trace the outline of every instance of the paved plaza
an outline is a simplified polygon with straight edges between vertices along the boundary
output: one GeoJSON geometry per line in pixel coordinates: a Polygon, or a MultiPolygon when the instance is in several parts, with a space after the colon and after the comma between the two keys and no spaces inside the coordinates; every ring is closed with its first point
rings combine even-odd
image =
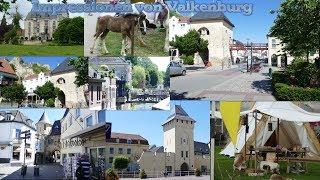
{"type": "Polygon", "coordinates": [[[179,76],[170,78],[170,82],[172,94],[173,99],[187,98],[194,99],[213,99],[217,101],[224,100],[236,100],[243,101],[241,100],[252,101],[263,101],[276,100],[271,93],[271,89],[270,78],[268,72],[270,67],[263,66],[260,72],[256,73],[249,73],[243,72],[246,66],[245,63],[226,70],[202,70],[193,72],[189,72],[186,76],[179,76]]]}
{"type": "Polygon", "coordinates": [[[40,175],[39,176],[35,176],[33,175],[34,171],[33,165],[28,165],[27,172],[27,174],[23,177],[21,174],[21,169],[20,171],[21,166],[17,165],[18,166],[12,166],[9,164],[0,164],[0,179],[16,179],[54,179],[56,180],[63,179],[63,169],[61,165],[57,164],[52,164],[40,165],[39,171],[40,175]]]}

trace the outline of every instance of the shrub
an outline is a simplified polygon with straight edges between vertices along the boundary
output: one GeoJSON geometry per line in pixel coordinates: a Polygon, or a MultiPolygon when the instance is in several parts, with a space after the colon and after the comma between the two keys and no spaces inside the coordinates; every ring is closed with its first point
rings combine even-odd
{"type": "Polygon", "coordinates": [[[117,172],[116,174],[112,168],[110,168],[106,170],[105,176],[105,180],[118,180],[119,179],[119,175],[118,177],[117,172]]]}
{"type": "Polygon", "coordinates": [[[141,170],[143,171],[140,171],[140,176],[139,174],[140,178],[141,179],[146,179],[147,178],[147,174],[146,174],[145,170],[141,170]]]}
{"type": "Polygon", "coordinates": [[[284,84],[288,83],[288,75],[283,72],[279,71],[276,71],[272,73],[272,78],[271,83],[273,88],[274,88],[276,83],[286,83],[284,84]]]}
{"type": "Polygon", "coordinates": [[[197,177],[201,176],[201,171],[199,169],[195,169],[195,176],[199,176],[197,177]]]}
{"type": "Polygon", "coordinates": [[[184,64],[191,65],[195,64],[194,63],[194,57],[192,55],[186,56],[187,55],[182,55],[180,58],[182,59],[184,64]]]}
{"type": "Polygon", "coordinates": [[[55,107],[55,100],[52,98],[48,99],[45,101],[46,106],[49,107],[55,107]]]}
{"type": "Polygon", "coordinates": [[[126,169],[127,168],[129,163],[129,159],[125,157],[115,157],[115,159],[113,161],[113,167],[118,170],[126,169]]]}
{"type": "Polygon", "coordinates": [[[275,94],[275,98],[276,96],[277,100],[286,101],[320,101],[320,89],[318,88],[306,88],[289,86],[289,85],[281,83],[277,83],[276,85],[275,83],[275,90],[274,88],[275,94]]]}

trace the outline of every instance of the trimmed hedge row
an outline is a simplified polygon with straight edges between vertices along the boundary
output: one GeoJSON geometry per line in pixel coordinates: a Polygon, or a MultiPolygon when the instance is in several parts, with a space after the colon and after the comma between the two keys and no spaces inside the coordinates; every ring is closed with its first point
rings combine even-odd
{"type": "Polygon", "coordinates": [[[288,77],[289,79],[288,75],[283,72],[279,71],[276,71],[272,73],[272,77],[271,84],[274,90],[276,83],[280,83],[287,84],[288,82],[288,77]]]}
{"type": "Polygon", "coordinates": [[[283,83],[276,83],[274,89],[274,94],[277,100],[284,101],[320,101],[320,89],[316,88],[309,88],[293,87],[283,83]]]}

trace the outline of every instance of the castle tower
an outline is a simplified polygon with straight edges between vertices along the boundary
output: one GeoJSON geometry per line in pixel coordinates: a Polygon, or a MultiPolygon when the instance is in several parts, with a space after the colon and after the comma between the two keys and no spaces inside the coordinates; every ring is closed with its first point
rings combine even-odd
{"type": "Polygon", "coordinates": [[[194,169],[194,124],[196,121],[189,116],[183,109],[180,105],[175,105],[171,111],[170,115],[162,126],[163,126],[164,136],[164,151],[167,153],[174,153],[174,162],[173,167],[172,165],[173,170],[180,171],[188,171],[194,169]]]}
{"type": "Polygon", "coordinates": [[[50,121],[46,112],[44,111],[38,122],[35,124],[36,126],[37,133],[41,135],[48,135],[50,133],[52,126],[51,122],[50,121]]]}

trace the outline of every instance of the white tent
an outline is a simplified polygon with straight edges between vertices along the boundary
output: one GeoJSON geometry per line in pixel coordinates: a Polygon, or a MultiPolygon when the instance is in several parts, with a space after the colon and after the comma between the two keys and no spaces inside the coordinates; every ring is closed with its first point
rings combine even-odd
{"type": "Polygon", "coordinates": [[[257,129],[259,129],[257,133],[257,147],[264,146],[274,132],[278,127],[277,121],[279,117],[279,127],[280,125],[279,134],[279,145],[286,147],[289,147],[293,145],[298,145],[302,147],[308,147],[310,151],[309,155],[311,156],[315,155],[320,157],[320,149],[319,142],[314,140],[312,136],[313,132],[309,130],[308,122],[316,122],[320,121],[320,113],[314,113],[308,112],[302,109],[291,102],[257,102],[253,108],[249,111],[245,111],[248,116],[248,121],[249,131],[247,134],[247,139],[245,139],[245,126],[241,126],[237,138],[237,143],[235,146],[230,142],[219,154],[226,155],[231,157],[235,156],[235,153],[240,153],[243,149],[247,140],[254,134],[255,124],[255,120],[253,116],[253,111],[256,110],[259,112],[257,116],[257,129]],[[272,123],[272,131],[268,131],[268,123],[272,123]]]}

